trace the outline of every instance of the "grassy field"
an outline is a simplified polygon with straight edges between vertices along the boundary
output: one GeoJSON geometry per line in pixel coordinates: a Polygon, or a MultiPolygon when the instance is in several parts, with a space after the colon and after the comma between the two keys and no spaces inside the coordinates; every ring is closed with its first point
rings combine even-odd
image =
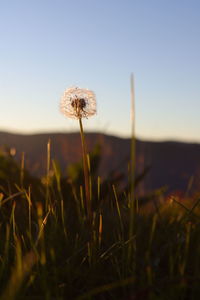
{"type": "Polygon", "coordinates": [[[21,165],[18,165],[8,153],[0,153],[0,283],[1,299],[131,299],[200,299],[200,222],[199,195],[195,195],[190,199],[179,198],[175,195],[167,198],[163,194],[163,190],[156,191],[144,199],[139,199],[135,196],[138,180],[134,179],[135,184],[129,184],[122,189],[119,182],[111,179],[103,181],[98,175],[99,152],[95,150],[90,154],[90,159],[88,179],[90,192],[90,206],[86,202],[83,167],[81,163],[70,166],[65,177],[60,174],[59,167],[55,161],[50,160],[50,142],[47,146],[48,155],[46,176],[40,179],[32,177],[24,168],[23,155],[21,165]]]}

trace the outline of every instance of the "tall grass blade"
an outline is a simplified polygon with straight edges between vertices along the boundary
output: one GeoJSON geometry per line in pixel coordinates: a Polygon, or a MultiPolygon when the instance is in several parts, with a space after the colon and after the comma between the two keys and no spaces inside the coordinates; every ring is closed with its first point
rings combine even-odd
{"type": "Polygon", "coordinates": [[[20,174],[20,178],[21,188],[23,188],[24,178],[24,173],[25,159],[25,154],[26,153],[22,152],[21,159],[21,165],[20,174]]]}
{"type": "Polygon", "coordinates": [[[18,239],[16,241],[16,260],[15,265],[11,273],[11,275],[6,287],[2,294],[0,298],[2,300],[15,300],[24,281],[30,273],[33,267],[36,263],[37,262],[37,258],[35,254],[32,250],[23,256],[22,255],[22,251],[20,243],[18,239]]]}
{"type": "Polygon", "coordinates": [[[47,161],[46,178],[46,212],[48,209],[48,207],[50,203],[50,167],[51,151],[51,141],[49,138],[47,145],[47,161]]]}
{"type": "MultiPolygon", "coordinates": [[[[132,73],[131,76],[130,80],[131,92],[131,144],[130,163],[130,192],[129,205],[130,209],[129,226],[129,238],[130,240],[134,233],[134,228],[135,208],[135,193],[134,189],[135,175],[135,103],[134,84],[134,78],[132,73]]],[[[131,243],[128,248],[128,265],[130,262],[131,257],[133,250],[133,246],[131,243]]]]}

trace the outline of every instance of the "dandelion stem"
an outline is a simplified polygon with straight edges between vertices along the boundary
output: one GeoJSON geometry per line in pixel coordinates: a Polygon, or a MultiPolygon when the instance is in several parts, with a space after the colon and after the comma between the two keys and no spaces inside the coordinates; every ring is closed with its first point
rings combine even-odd
{"type": "Polygon", "coordinates": [[[79,118],[80,131],[81,139],[82,148],[83,160],[84,177],[85,183],[85,202],[86,206],[87,216],[90,217],[91,213],[90,193],[89,176],[88,164],[87,159],[86,145],[85,140],[84,133],[83,129],[82,120],[83,119],[79,118]]]}

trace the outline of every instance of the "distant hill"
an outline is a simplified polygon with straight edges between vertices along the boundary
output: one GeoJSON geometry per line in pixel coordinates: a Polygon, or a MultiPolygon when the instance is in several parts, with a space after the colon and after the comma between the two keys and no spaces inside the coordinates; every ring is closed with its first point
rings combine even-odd
{"type": "MultiPolygon", "coordinates": [[[[142,192],[150,191],[163,186],[168,186],[170,191],[175,191],[179,190],[186,191],[190,182],[192,190],[198,190],[200,187],[200,144],[194,144],[175,142],[151,142],[137,140],[136,145],[136,169],[138,174],[142,172],[147,166],[151,167],[149,171],[139,188],[142,192]]],[[[81,146],[79,133],[51,133],[27,135],[6,133],[7,132],[0,132],[0,146],[7,146],[16,149],[16,159],[20,161],[22,152],[25,152],[25,166],[33,175],[40,176],[45,175],[46,163],[46,153],[47,143],[50,138],[51,141],[51,157],[59,162],[62,172],[65,173],[67,166],[71,163],[76,162],[81,160],[81,146]]],[[[101,145],[102,156],[99,171],[100,176],[106,176],[110,171],[122,172],[128,175],[128,162],[130,154],[130,140],[98,133],[90,133],[86,134],[88,150],[92,150],[97,143],[101,145]]]]}

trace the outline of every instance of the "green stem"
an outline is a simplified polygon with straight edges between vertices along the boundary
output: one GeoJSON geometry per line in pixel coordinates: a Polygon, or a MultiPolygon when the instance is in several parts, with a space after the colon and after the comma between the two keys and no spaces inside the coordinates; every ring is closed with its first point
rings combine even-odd
{"type": "Polygon", "coordinates": [[[83,119],[79,118],[80,131],[81,139],[82,148],[83,160],[84,175],[85,185],[85,200],[87,215],[89,218],[91,215],[91,206],[90,191],[89,178],[89,174],[87,158],[86,146],[84,134],[83,129],[82,120],[83,119]]]}

